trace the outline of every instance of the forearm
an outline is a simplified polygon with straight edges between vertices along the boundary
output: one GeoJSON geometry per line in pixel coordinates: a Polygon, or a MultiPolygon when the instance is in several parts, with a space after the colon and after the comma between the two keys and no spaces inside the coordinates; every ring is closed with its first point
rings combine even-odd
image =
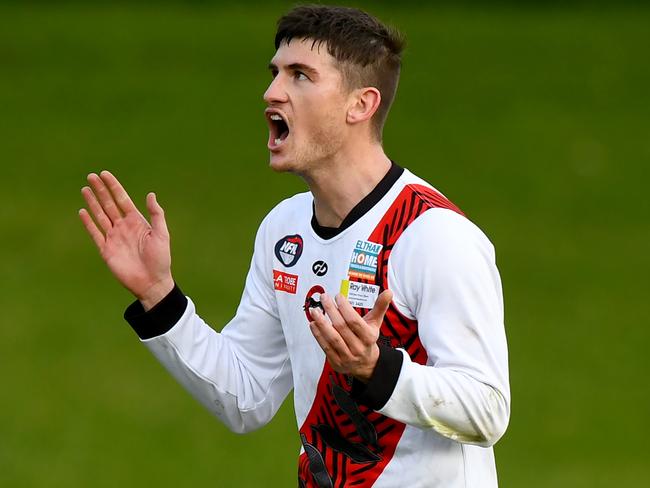
{"type": "Polygon", "coordinates": [[[249,361],[250,356],[236,347],[226,334],[217,333],[197,315],[193,304],[176,287],[161,303],[145,314],[137,302],[130,307],[125,315],[146,346],[181,385],[230,429],[240,433],[256,429],[267,423],[277,410],[290,388],[287,384],[288,358],[282,356],[282,352],[259,357],[258,361],[249,361]]]}
{"type": "Polygon", "coordinates": [[[435,430],[439,434],[459,442],[487,446],[494,444],[504,433],[508,424],[510,409],[505,393],[494,387],[481,382],[462,372],[447,368],[440,368],[413,363],[404,353],[404,358],[397,382],[391,396],[379,412],[387,416],[416,427],[435,430]]]}
{"type": "Polygon", "coordinates": [[[372,378],[366,389],[362,386],[357,393],[358,397],[382,414],[399,421],[419,428],[435,430],[438,434],[459,442],[487,446],[494,444],[504,433],[509,420],[509,405],[505,394],[494,387],[477,380],[466,373],[448,368],[439,368],[415,363],[401,350],[382,351],[383,370],[376,372],[382,376],[372,378]],[[402,354],[402,362],[400,362],[395,354],[402,354]]]}

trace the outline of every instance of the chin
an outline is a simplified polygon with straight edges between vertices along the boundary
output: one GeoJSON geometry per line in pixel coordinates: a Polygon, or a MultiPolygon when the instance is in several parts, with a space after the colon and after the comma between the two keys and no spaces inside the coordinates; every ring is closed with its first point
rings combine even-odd
{"type": "Polygon", "coordinates": [[[280,172],[293,172],[296,170],[295,165],[293,159],[286,156],[271,152],[269,160],[269,165],[273,171],[280,172]]]}

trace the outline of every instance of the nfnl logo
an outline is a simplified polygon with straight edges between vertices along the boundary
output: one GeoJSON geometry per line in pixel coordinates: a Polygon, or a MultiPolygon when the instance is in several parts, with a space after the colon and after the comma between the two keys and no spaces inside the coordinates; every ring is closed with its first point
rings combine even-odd
{"type": "Polygon", "coordinates": [[[290,267],[296,264],[302,254],[303,246],[303,241],[301,235],[289,235],[279,240],[275,246],[275,254],[279,261],[286,267],[290,267]]]}

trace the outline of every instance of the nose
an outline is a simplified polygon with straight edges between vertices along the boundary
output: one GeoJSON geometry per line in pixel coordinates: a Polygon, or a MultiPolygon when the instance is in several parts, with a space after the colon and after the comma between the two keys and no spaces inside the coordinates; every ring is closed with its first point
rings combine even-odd
{"type": "Polygon", "coordinates": [[[282,103],[287,101],[287,94],[284,88],[282,80],[282,75],[278,74],[272,81],[265,92],[263,96],[264,101],[268,104],[271,105],[275,103],[282,103]]]}

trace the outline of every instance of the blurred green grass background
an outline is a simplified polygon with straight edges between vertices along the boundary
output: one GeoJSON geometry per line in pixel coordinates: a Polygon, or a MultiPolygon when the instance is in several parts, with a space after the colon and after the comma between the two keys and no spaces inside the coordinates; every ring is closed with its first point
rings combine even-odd
{"type": "MultiPolygon", "coordinates": [[[[273,55],[274,20],[292,4],[283,2],[237,6],[214,3],[64,4],[11,2],[0,6],[0,373],[3,385],[0,406],[0,487],[216,486],[221,487],[294,486],[299,444],[290,400],[268,427],[243,437],[230,433],[189,397],[149,355],[120,316],[132,298],[109,276],[76,216],[87,172],[110,168],[141,205],[147,191],[155,190],[166,209],[172,234],[175,277],[198,304],[200,314],[218,329],[230,318],[238,302],[258,222],[275,203],[305,187],[298,178],[269,171],[262,94],[270,78],[265,66],[273,55]]],[[[495,243],[504,286],[513,401],[510,430],[495,448],[502,487],[642,487],[650,477],[648,440],[649,238],[647,181],[650,158],[650,64],[650,9],[629,4],[600,4],[596,6],[551,4],[367,5],[370,11],[403,30],[409,38],[400,90],[385,133],[388,155],[434,184],[465,210],[495,243]]]]}

